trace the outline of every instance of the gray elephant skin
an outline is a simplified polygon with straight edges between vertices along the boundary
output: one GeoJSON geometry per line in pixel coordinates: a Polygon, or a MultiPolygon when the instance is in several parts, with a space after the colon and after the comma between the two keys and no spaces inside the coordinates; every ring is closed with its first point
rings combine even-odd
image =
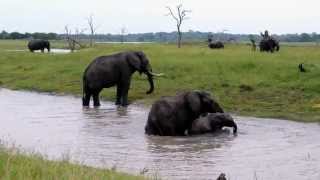
{"type": "Polygon", "coordinates": [[[224,48],[224,44],[220,41],[216,41],[218,42],[209,42],[208,47],[212,49],[220,49],[224,48]]]}
{"type": "Polygon", "coordinates": [[[177,95],[172,97],[163,97],[158,100],[153,104],[149,113],[147,122],[145,128],[145,133],[148,135],[171,136],[184,136],[186,131],[191,128],[193,121],[198,118],[202,115],[208,113],[223,112],[223,111],[219,104],[213,99],[209,93],[202,91],[189,91],[177,95]]]}
{"type": "Polygon", "coordinates": [[[201,134],[208,133],[213,133],[223,129],[223,127],[229,127],[233,128],[233,133],[236,134],[237,132],[237,125],[234,120],[229,114],[225,113],[211,113],[206,116],[202,117],[201,117],[195,120],[192,124],[192,126],[190,130],[188,130],[188,134],[191,135],[201,134]]]}
{"type": "Polygon", "coordinates": [[[41,50],[41,52],[44,52],[44,49],[47,49],[48,52],[50,52],[50,42],[47,40],[32,40],[28,42],[28,49],[32,52],[34,52],[36,50],[41,50]]]}
{"type": "Polygon", "coordinates": [[[269,52],[273,53],[274,51],[278,51],[280,50],[280,46],[278,41],[272,37],[267,37],[269,38],[264,38],[260,41],[259,46],[261,52],[266,51],[264,52],[269,52]]]}
{"type": "Polygon", "coordinates": [[[101,56],[94,59],[87,67],[84,72],[83,77],[83,106],[89,106],[90,98],[93,96],[94,106],[100,106],[99,93],[104,88],[108,88],[113,86],[117,86],[116,99],[116,105],[127,106],[128,104],[128,92],[130,87],[131,77],[134,72],[137,71],[141,74],[142,73],[147,75],[150,86],[150,88],[147,92],[147,94],[152,93],[154,89],[153,76],[152,70],[149,61],[144,53],[140,51],[128,51],[126,52],[121,52],[116,54],[105,56],[101,56]]]}

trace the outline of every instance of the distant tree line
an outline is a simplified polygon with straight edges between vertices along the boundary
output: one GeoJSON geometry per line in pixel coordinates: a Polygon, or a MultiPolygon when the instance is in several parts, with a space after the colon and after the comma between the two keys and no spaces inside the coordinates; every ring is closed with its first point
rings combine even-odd
{"type": "MultiPolygon", "coordinates": [[[[123,42],[121,41],[130,42],[176,42],[177,36],[177,32],[158,32],[154,33],[120,34],[77,34],[78,38],[82,40],[86,40],[90,41],[90,38],[93,38],[97,42],[123,42]]],[[[253,38],[257,40],[261,38],[259,34],[239,34],[221,33],[217,33],[194,31],[191,30],[187,32],[183,32],[183,42],[204,42],[208,40],[208,36],[212,36],[214,41],[235,42],[241,42],[248,41],[253,38]]],[[[38,39],[57,40],[66,39],[66,34],[48,33],[38,33],[40,32],[32,33],[28,33],[10,32],[2,31],[0,34],[0,39],[38,39]]],[[[320,42],[320,34],[314,33],[302,33],[300,34],[293,34],[271,35],[281,42],[320,42]]]]}
{"type": "Polygon", "coordinates": [[[59,35],[55,33],[42,33],[38,32],[32,33],[25,33],[13,32],[9,33],[5,31],[2,31],[0,34],[0,39],[27,39],[31,38],[38,39],[43,39],[50,40],[59,39],[59,35]]]}

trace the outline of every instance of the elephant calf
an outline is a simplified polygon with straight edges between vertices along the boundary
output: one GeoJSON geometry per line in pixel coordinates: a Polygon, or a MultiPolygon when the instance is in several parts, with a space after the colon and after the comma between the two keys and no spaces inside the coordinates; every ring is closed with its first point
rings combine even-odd
{"type": "Polygon", "coordinates": [[[224,127],[233,127],[233,132],[234,134],[237,133],[237,125],[233,119],[229,114],[225,113],[211,113],[204,117],[201,117],[195,120],[192,124],[192,125],[191,129],[188,130],[188,134],[190,135],[199,134],[209,133],[214,132],[220,130],[224,127]]]}
{"type": "Polygon", "coordinates": [[[219,104],[213,99],[209,93],[202,91],[191,91],[182,93],[172,97],[163,97],[155,102],[152,106],[150,111],[148,117],[147,123],[145,127],[145,133],[148,135],[173,136],[184,136],[186,131],[190,128],[194,120],[200,117],[200,116],[209,112],[215,113],[216,112],[223,112],[223,111],[219,104]]]}

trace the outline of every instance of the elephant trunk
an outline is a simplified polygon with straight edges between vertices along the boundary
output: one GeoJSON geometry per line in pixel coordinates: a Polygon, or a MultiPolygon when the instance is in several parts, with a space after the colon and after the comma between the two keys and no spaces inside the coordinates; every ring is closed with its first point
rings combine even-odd
{"type": "Polygon", "coordinates": [[[229,127],[233,128],[233,133],[236,134],[237,132],[237,130],[238,128],[236,123],[230,115],[224,115],[223,119],[221,120],[220,118],[220,123],[219,121],[218,125],[219,123],[221,128],[225,126],[225,127],[229,127]]]}
{"type": "Polygon", "coordinates": [[[145,93],[148,94],[149,94],[153,92],[154,88],[153,76],[148,70],[147,74],[146,72],[150,86],[150,89],[145,93]]]}

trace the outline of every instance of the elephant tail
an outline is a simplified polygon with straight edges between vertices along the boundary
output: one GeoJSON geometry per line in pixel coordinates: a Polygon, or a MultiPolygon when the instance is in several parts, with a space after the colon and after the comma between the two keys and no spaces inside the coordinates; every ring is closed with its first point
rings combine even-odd
{"type": "Polygon", "coordinates": [[[89,101],[86,97],[86,93],[88,92],[88,87],[85,75],[84,74],[82,81],[83,86],[82,87],[82,96],[83,94],[82,100],[83,106],[89,106],[89,101]]]}

